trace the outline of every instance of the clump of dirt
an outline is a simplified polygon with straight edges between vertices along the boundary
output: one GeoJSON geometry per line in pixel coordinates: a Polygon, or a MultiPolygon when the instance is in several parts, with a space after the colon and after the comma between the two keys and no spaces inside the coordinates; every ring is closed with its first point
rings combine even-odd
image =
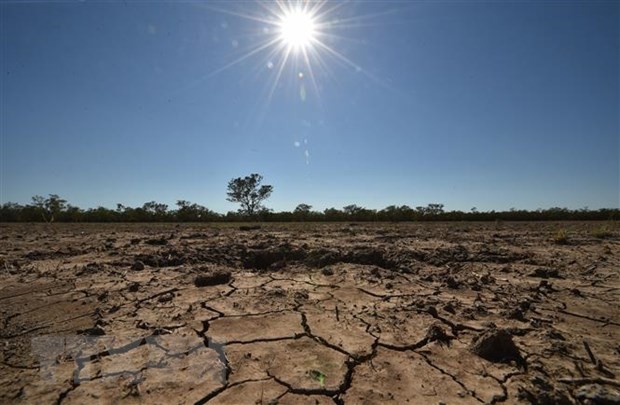
{"type": "Polygon", "coordinates": [[[202,274],[198,275],[194,278],[194,285],[197,287],[202,287],[218,285],[222,284],[226,284],[231,281],[232,273],[228,270],[221,270],[217,270],[211,271],[206,274],[202,274]]]}
{"type": "Polygon", "coordinates": [[[533,271],[533,272],[529,274],[529,276],[534,277],[542,278],[546,279],[551,278],[560,278],[558,269],[542,268],[538,268],[533,271]]]}
{"type": "Polygon", "coordinates": [[[361,247],[345,253],[341,259],[344,263],[349,263],[365,265],[373,265],[388,269],[395,267],[395,264],[388,258],[385,250],[372,247],[361,247]]]}
{"type": "Polygon", "coordinates": [[[275,248],[255,249],[251,249],[246,251],[243,256],[243,264],[245,268],[250,269],[264,270],[271,269],[276,270],[285,267],[286,263],[290,261],[295,261],[303,259],[306,255],[304,249],[297,249],[288,244],[283,244],[275,248]]]}
{"type": "Polygon", "coordinates": [[[519,364],[524,364],[524,360],[513,340],[510,332],[504,329],[497,329],[493,328],[485,331],[475,337],[469,349],[477,355],[492,362],[507,363],[511,361],[515,361],[519,364]]]}
{"type": "Polygon", "coordinates": [[[451,341],[454,337],[447,334],[444,328],[438,323],[434,323],[428,328],[425,339],[426,338],[428,342],[437,342],[441,345],[445,345],[449,346],[451,341]]]}
{"type": "Polygon", "coordinates": [[[322,248],[318,249],[315,249],[309,252],[308,253],[305,260],[305,264],[310,267],[321,268],[331,265],[335,264],[341,261],[341,256],[339,252],[335,250],[322,248]]]}
{"type": "Polygon", "coordinates": [[[457,262],[462,262],[467,261],[469,257],[469,253],[468,249],[460,245],[448,248],[437,248],[432,253],[426,254],[423,260],[428,263],[437,266],[443,266],[450,263],[457,262]]]}

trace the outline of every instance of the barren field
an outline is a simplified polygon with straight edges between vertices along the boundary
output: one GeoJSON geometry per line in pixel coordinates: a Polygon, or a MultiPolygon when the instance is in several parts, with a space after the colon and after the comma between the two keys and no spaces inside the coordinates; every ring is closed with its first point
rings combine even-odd
{"type": "Polygon", "coordinates": [[[606,236],[593,232],[601,223],[443,223],[437,224],[265,224],[259,229],[239,229],[238,225],[160,225],[30,224],[0,225],[0,403],[297,404],[474,404],[479,403],[620,404],[620,238],[617,229],[606,236]]]}

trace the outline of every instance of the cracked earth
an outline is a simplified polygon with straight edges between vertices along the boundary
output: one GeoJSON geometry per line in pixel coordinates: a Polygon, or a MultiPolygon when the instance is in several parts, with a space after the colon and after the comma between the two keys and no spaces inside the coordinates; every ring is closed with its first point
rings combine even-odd
{"type": "Polygon", "coordinates": [[[593,236],[591,223],[508,223],[454,224],[267,224],[258,229],[241,230],[235,226],[164,224],[160,225],[30,224],[0,225],[0,403],[315,404],[475,404],[479,403],[590,404],[620,404],[620,237],[617,233],[602,240],[593,236]],[[554,244],[553,234],[561,227],[569,230],[567,244],[554,244]]]}

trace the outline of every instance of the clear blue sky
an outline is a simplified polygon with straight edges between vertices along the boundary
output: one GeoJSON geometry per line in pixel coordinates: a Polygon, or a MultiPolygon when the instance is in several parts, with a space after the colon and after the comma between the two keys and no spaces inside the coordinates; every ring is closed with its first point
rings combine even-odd
{"type": "Polygon", "coordinates": [[[0,202],[29,203],[31,195],[56,193],[80,207],[138,205],[153,200],[173,205],[177,199],[190,200],[222,213],[237,207],[226,201],[226,184],[232,178],[260,172],[275,190],[266,205],[275,210],[291,210],[302,201],[319,210],[352,204],[379,209],[391,204],[415,206],[441,202],[450,210],[568,207],[619,208],[620,18],[619,1],[471,1],[328,2],[317,19],[315,39],[339,54],[339,58],[319,45],[309,49],[312,72],[294,50],[276,82],[282,54],[273,47],[249,54],[261,44],[277,36],[277,28],[260,21],[276,5],[272,2],[137,2],[129,0],[108,2],[1,2],[1,153],[0,202]]]}

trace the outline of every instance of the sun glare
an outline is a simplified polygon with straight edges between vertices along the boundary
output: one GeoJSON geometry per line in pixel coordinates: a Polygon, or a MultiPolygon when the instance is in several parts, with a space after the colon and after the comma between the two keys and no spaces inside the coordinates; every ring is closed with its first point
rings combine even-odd
{"type": "Polygon", "coordinates": [[[282,15],[280,23],[280,39],[289,47],[297,50],[302,49],[310,45],[315,40],[315,24],[313,16],[308,12],[301,10],[293,10],[282,15]]]}
{"type": "MultiPolygon", "coordinates": [[[[299,96],[302,101],[306,100],[308,83],[316,97],[320,92],[319,79],[334,74],[329,64],[334,63],[354,69],[356,73],[363,72],[362,68],[331,46],[344,38],[337,32],[369,17],[359,16],[347,18],[335,18],[342,13],[335,11],[345,9],[347,1],[309,0],[257,0],[258,11],[241,12],[219,9],[214,10],[252,21],[257,24],[255,37],[257,41],[229,63],[209,74],[210,77],[261,54],[262,59],[256,66],[266,68],[272,77],[267,97],[267,105],[282,83],[282,79],[286,76],[298,78],[294,82],[300,87],[299,96]]],[[[233,46],[237,51],[239,44],[235,38],[233,46]]]]}

